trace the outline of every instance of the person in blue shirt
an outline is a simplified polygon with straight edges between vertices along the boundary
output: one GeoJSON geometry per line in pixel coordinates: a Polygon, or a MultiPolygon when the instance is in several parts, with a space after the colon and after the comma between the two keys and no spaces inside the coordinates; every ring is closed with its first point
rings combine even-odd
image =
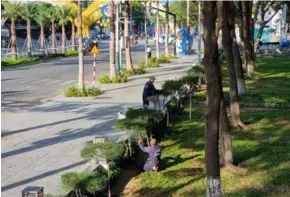
{"type": "Polygon", "coordinates": [[[145,147],[144,148],[142,139],[140,139],[138,140],[138,144],[139,146],[142,151],[149,154],[149,157],[143,168],[144,171],[155,171],[155,173],[158,169],[158,167],[160,160],[161,152],[161,148],[158,144],[157,146],[157,140],[153,138],[152,138],[148,147],[145,147]]]}
{"type": "Polygon", "coordinates": [[[144,87],[142,97],[143,103],[143,107],[148,107],[149,105],[149,101],[147,99],[148,97],[153,95],[156,94],[157,91],[154,86],[154,82],[156,78],[153,76],[154,77],[150,77],[150,80],[146,82],[145,86],[144,87]]]}

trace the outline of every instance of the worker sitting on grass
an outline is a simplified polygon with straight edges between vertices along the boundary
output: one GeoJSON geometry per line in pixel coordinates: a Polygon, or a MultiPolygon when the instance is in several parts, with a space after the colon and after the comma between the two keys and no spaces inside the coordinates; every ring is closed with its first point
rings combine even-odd
{"type": "Polygon", "coordinates": [[[161,147],[157,145],[157,143],[156,139],[152,138],[148,147],[145,147],[144,148],[142,139],[140,139],[138,140],[138,144],[140,148],[143,152],[145,152],[149,154],[149,157],[143,168],[144,171],[153,171],[157,172],[159,163],[160,162],[161,148],[161,147]]]}

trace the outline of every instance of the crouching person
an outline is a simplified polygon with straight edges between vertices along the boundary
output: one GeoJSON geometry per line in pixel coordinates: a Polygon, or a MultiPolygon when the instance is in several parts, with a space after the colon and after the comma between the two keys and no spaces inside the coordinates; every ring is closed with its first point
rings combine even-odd
{"type": "Polygon", "coordinates": [[[156,171],[158,170],[158,166],[160,161],[161,151],[161,147],[157,145],[157,143],[156,139],[152,138],[150,141],[150,145],[147,147],[145,147],[144,148],[142,139],[140,139],[138,140],[138,144],[140,148],[143,152],[145,152],[149,154],[149,157],[143,168],[144,171],[156,171]]]}

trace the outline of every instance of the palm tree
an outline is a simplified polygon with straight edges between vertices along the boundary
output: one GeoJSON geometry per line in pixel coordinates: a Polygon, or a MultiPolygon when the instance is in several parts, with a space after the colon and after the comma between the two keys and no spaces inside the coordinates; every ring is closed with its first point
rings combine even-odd
{"type": "Polygon", "coordinates": [[[54,6],[52,6],[48,8],[46,13],[49,21],[50,21],[51,25],[51,35],[52,49],[52,53],[55,54],[56,52],[56,44],[55,40],[56,42],[55,29],[55,23],[58,19],[58,12],[56,7],[54,6]]]}
{"type": "Polygon", "coordinates": [[[78,20],[78,39],[79,49],[78,47],[79,53],[79,89],[82,90],[84,89],[84,63],[83,58],[84,60],[83,53],[83,43],[82,26],[82,0],[78,0],[78,8],[77,12],[78,20]]]}
{"type": "Polygon", "coordinates": [[[43,53],[44,51],[44,43],[45,39],[44,32],[44,25],[48,22],[47,11],[48,9],[51,5],[47,3],[44,3],[40,2],[42,3],[37,3],[36,8],[36,14],[34,18],[34,19],[40,26],[40,48],[43,53]]]}
{"type": "Polygon", "coordinates": [[[131,49],[129,39],[129,27],[130,9],[130,2],[127,0],[125,2],[124,12],[123,14],[125,18],[124,31],[125,43],[126,63],[126,69],[129,71],[133,70],[132,60],[131,53],[131,49]]]}
{"type": "Polygon", "coordinates": [[[57,14],[59,19],[59,23],[62,27],[62,53],[65,53],[66,49],[66,40],[65,25],[68,21],[70,16],[69,17],[70,12],[70,8],[63,6],[57,8],[57,14]]]}
{"type": "Polygon", "coordinates": [[[11,30],[11,41],[12,57],[13,59],[17,59],[17,55],[16,38],[16,29],[15,22],[18,16],[20,15],[21,5],[19,2],[13,1],[11,2],[7,1],[3,1],[0,3],[2,3],[4,7],[4,11],[2,13],[3,16],[10,19],[11,21],[10,32],[11,30]]]}
{"type": "Polygon", "coordinates": [[[35,4],[27,3],[26,4],[22,4],[21,15],[22,18],[26,20],[27,24],[27,51],[28,57],[31,57],[32,53],[31,49],[32,45],[31,36],[31,21],[34,17],[36,14],[35,15],[36,8],[35,4]]]}
{"type": "Polygon", "coordinates": [[[71,36],[71,41],[72,49],[75,50],[76,50],[75,35],[75,24],[74,22],[78,15],[77,10],[78,9],[72,8],[71,7],[68,18],[70,20],[71,24],[72,33],[71,36]]]}

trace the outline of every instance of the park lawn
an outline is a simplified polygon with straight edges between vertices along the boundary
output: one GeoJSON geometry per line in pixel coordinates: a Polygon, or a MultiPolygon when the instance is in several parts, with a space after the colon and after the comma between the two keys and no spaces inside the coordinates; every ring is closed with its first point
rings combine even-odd
{"type": "MultiPolygon", "coordinates": [[[[234,164],[238,164],[239,167],[230,169],[222,169],[221,173],[223,196],[234,197],[261,197],[265,196],[274,197],[283,197],[290,196],[290,115],[289,110],[271,110],[243,109],[241,116],[244,121],[248,123],[249,131],[241,131],[237,130],[233,131],[233,146],[234,164]]],[[[177,133],[164,139],[161,143],[163,149],[161,168],[158,173],[143,173],[132,179],[127,185],[123,192],[123,196],[132,196],[136,197],[143,196],[157,197],[166,196],[190,196],[201,197],[205,195],[206,181],[205,177],[204,136],[204,120],[205,106],[196,106],[193,112],[193,120],[188,120],[188,114],[185,112],[181,119],[173,123],[177,133]]]]}
{"type": "MultiPolygon", "coordinates": [[[[290,57],[284,56],[270,58],[264,57],[257,58],[255,62],[255,72],[252,79],[247,79],[246,82],[247,94],[240,99],[241,103],[263,103],[286,104],[290,104],[290,57]]],[[[223,68],[224,78],[223,78],[225,97],[229,98],[228,78],[227,73],[224,66],[223,68]]],[[[205,100],[206,91],[202,91],[195,94],[195,100],[201,101],[205,100]]]]}

